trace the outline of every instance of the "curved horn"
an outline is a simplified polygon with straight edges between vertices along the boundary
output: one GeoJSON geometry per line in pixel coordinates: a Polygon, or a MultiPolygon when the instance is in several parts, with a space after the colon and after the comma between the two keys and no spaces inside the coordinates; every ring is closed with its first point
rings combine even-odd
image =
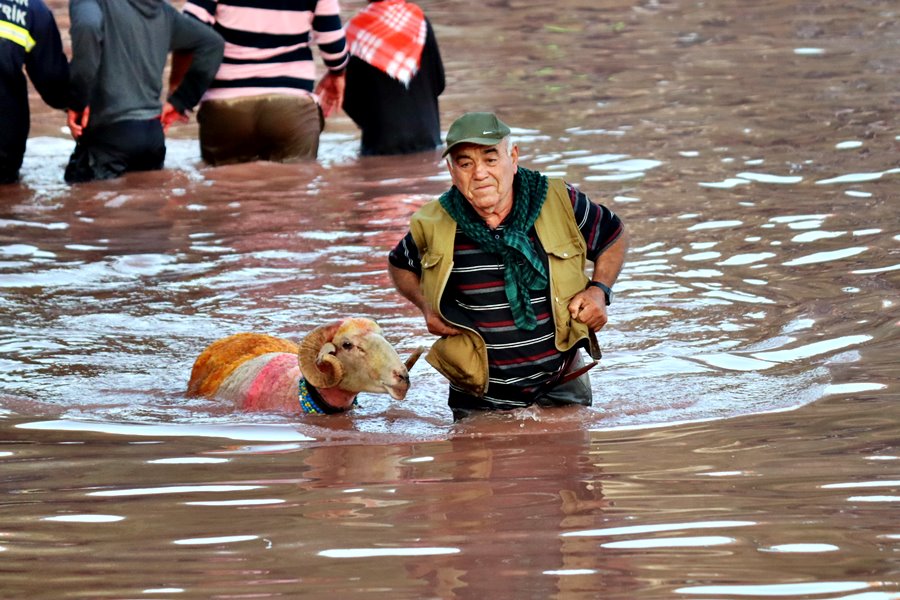
{"type": "Polygon", "coordinates": [[[315,388],[327,388],[336,386],[343,377],[343,367],[337,358],[330,354],[326,354],[319,358],[320,351],[325,344],[330,342],[341,323],[337,322],[320,326],[314,329],[305,336],[301,342],[298,352],[298,360],[302,374],[315,388]]]}

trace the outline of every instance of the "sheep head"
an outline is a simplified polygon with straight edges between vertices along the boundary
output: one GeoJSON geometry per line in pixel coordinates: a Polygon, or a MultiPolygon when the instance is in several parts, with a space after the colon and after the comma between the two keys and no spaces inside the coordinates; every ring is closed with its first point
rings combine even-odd
{"type": "Polygon", "coordinates": [[[387,393],[396,400],[403,400],[409,388],[409,370],[414,362],[413,357],[404,365],[393,346],[383,337],[381,328],[369,318],[349,318],[341,321],[319,326],[309,333],[301,342],[298,354],[299,364],[304,377],[316,388],[329,388],[336,387],[349,392],[387,393]]]}

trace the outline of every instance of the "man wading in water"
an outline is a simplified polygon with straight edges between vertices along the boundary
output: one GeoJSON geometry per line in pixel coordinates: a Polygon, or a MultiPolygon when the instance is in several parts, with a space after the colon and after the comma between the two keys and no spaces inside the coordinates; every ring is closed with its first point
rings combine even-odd
{"type": "Polygon", "coordinates": [[[456,420],[482,410],[504,410],[530,406],[591,405],[592,396],[589,378],[578,348],[586,348],[596,360],[600,355],[593,334],[606,324],[613,285],[621,269],[627,249],[627,236],[621,220],[608,208],[592,202],[582,193],[560,179],[551,179],[518,165],[518,148],[509,141],[510,128],[491,113],[466,113],[451,125],[447,135],[447,165],[454,187],[413,214],[409,232],[389,254],[389,272],[399,292],[423,312],[429,332],[439,336],[426,359],[450,381],[449,405],[456,420]],[[585,274],[585,259],[594,262],[590,280],[585,274]]]}

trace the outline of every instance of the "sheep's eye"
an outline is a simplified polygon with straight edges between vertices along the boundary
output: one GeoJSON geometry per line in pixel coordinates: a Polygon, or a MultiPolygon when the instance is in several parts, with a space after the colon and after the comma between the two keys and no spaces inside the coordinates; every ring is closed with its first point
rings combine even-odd
{"type": "Polygon", "coordinates": [[[342,344],[342,348],[345,350],[349,350],[353,348],[353,344],[352,343],[348,341],[344,341],[342,344]]]}

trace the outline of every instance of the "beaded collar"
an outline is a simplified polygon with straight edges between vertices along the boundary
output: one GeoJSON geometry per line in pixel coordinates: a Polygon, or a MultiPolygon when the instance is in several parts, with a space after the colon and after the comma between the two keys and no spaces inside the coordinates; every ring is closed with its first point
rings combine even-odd
{"type": "MultiPolygon", "coordinates": [[[[298,386],[299,390],[299,402],[303,413],[308,414],[336,414],[346,412],[344,409],[338,409],[327,404],[318,393],[314,386],[310,385],[304,377],[300,377],[298,386]]],[[[358,406],[357,398],[354,398],[351,408],[358,406]]]]}

